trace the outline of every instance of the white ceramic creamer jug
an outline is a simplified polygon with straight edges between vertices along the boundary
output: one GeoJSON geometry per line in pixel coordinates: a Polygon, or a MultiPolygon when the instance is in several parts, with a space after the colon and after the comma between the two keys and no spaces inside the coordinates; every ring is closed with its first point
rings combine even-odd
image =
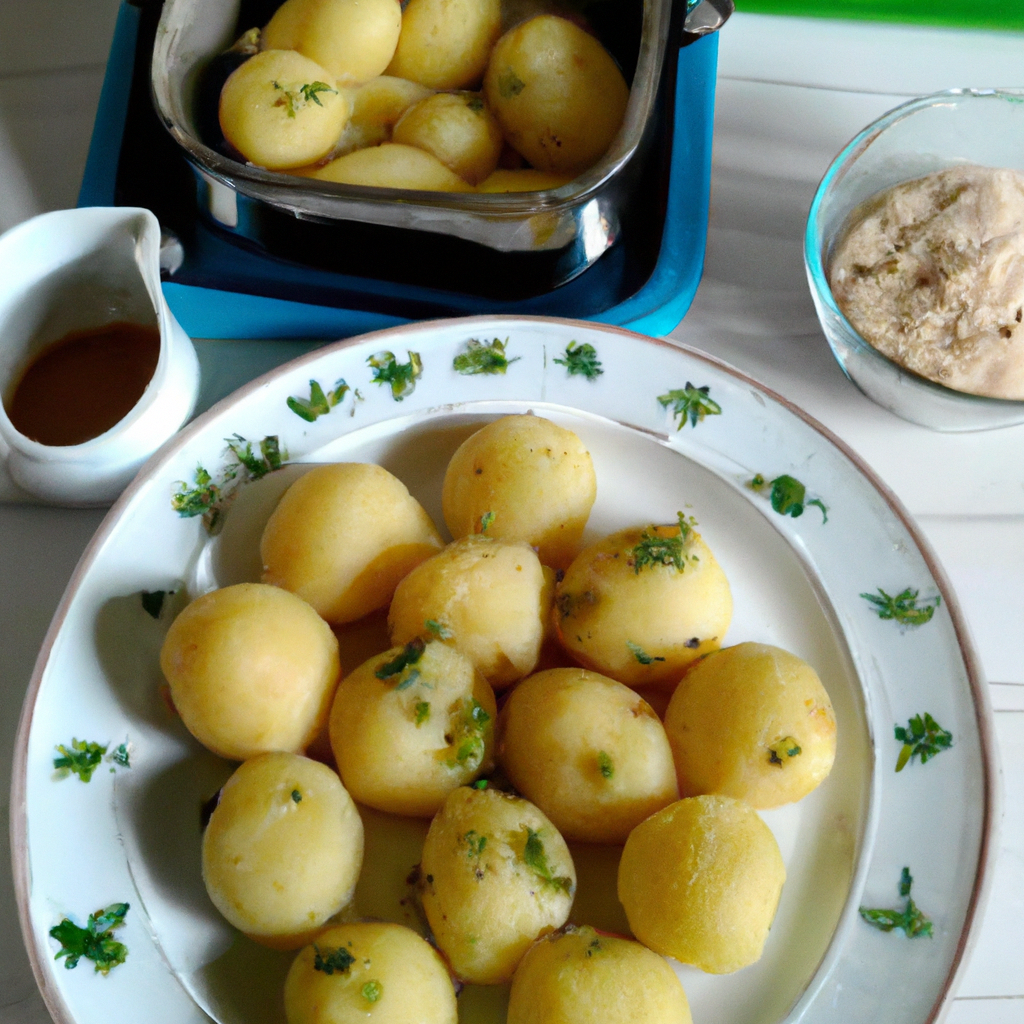
{"type": "Polygon", "coordinates": [[[159,329],[159,355],[154,373],[134,407],[110,429],[82,443],[61,446],[42,444],[18,432],[5,409],[0,404],[0,454],[9,475],[20,488],[43,501],[67,505],[102,505],[114,500],[145,460],[180,428],[192,413],[199,389],[199,365],[193,345],[171,313],[161,292],[159,267],[160,227],[155,215],[142,208],[81,208],[44,214],[22,223],[0,237],[0,395],[6,403],[24,370],[41,351],[70,333],[125,321],[159,329]]]}

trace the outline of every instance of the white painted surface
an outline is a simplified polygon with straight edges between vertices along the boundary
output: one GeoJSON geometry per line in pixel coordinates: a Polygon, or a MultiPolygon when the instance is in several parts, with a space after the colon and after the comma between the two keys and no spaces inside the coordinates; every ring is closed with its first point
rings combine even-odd
{"type": "MultiPolygon", "coordinates": [[[[863,125],[907,97],[957,85],[1024,85],[1024,35],[917,29],[747,15],[737,16],[722,35],[712,213],[706,274],[693,309],[675,336],[739,365],[819,417],[870,462],[920,520],[959,594],[990,680],[1006,786],[1004,821],[994,896],[979,934],[977,951],[946,1019],[952,1024],[1024,1024],[1024,813],[1024,429],[975,435],[937,435],[897,420],[865,399],[843,378],[821,337],[802,273],[801,232],[813,190],[832,157],[863,125]]],[[[73,204],[80,179],[118,0],[0,0],[0,230],[35,212],[73,204]]],[[[0,805],[5,813],[11,751],[21,699],[42,637],[79,553],[102,518],[99,513],[0,505],[0,805]]],[[[9,870],[0,872],[0,1023],[44,1024],[48,1019],[30,974],[18,933],[9,870]]],[[[306,348],[277,343],[201,349],[211,398],[245,379],[249,353],[266,367],[306,348]]],[[[938,826],[933,841],[948,841],[938,826]]]]}

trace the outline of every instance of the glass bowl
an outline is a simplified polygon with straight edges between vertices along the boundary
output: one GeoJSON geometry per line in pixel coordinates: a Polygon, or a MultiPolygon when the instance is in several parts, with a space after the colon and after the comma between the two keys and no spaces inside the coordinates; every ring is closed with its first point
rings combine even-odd
{"type": "Polygon", "coordinates": [[[854,209],[888,187],[961,163],[1024,170],[1024,91],[955,89],[914,100],[892,110],[860,132],[836,158],[821,181],[811,205],[805,235],[805,265],[810,288],[821,325],[834,354],[847,377],[870,398],[903,419],[937,430],[955,432],[982,430],[1024,423],[1024,400],[1008,400],[968,394],[945,387],[900,366],[870,345],[846,319],[833,297],[826,274],[835,244],[854,209]]]}

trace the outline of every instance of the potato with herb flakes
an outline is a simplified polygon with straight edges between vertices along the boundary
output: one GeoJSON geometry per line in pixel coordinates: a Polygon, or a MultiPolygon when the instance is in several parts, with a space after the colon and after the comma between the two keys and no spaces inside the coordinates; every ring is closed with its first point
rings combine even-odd
{"type": "Polygon", "coordinates": [[[424,844],[420,873],[420,892],[425,913],[437,943],[458,978],[471,983],[500,984],[509,980],[523,955],[535,939],[561,926],[567,920],[576,886],[575,870],[566,844],[547,817],[529,801],[496,790],[461,787],[449,795],[432,822],[424,844]]]}
{"type": "Polygon", "coordinates": [[[503,689],[531,672],[536,665],[547,628],[552,601],[553,575],[542,567],[535,552],[527,544],[501,541],[480,534],[459,539],[412,570],[396,588],[388,615],[392,644],[402,645],[416,638],[437,637],[465,654],[495,690],[503,689]]]}
{"type": "Polygon", "coordinates": [[[542,564],[565,569],[576,555],[596,494],[596,478],[591,457],[577,434],[537,415],[505,416],[481,428],[459,446],[446,469],[442,491],[442,509],[447,526],[456,539],[480,532],[484,516],[492,517],[486,533],[496,539],[522,541],[536,548],[542,564]]]}
{"type": "Polygon", "coordinates": [[[681,793],[686,796],[716,792],[738,798],[757,808],[772,808],[804,798],[828,776],[836,753],[836,721],[829,696],[813,668],[797,656],[779,648],[760,643],[743,643],[712,654],[686,672],[669,703],[664,725],[674,753],[681,793]]]}
{"type": "Polygon", "coordinates": [[[272,170],[288,170],[316,162],[332,150],[348,118],[351,108],[350,102],[339,90],[333,76],[317,63],[291,50],[273,49],[256,54],[233,72],[223,86],[219,103],[219,121],[225,139],[251,163],[272,170]]]}
{"type": "Polygon", "coordinates": [[[262,32],[261,44],[264,49],[295,50],[320,64],[342,84],[358,84],[368,81],[383,72],[393,57],[401,29],[401,8],[398,0],[287,0],[277,10],[262,32]]]}
{"type": "Polygon", "coordinates": [[[592,927],[569,925],[536,941],[520,963],[512,980],[507,1024],[595,1024],[692,1024],[689,1004],[681,982],[666,960],[634,940],[596,932],[592,927]]]}
{"type": "Polygon", "coordinates": [[[431,818],[451,791],[468,783],[493,767],[494,723],[497,714],[494,693],[469,660],[457,650],[439,642],[426,643],[417,639],[371,658],[344,679],[335,696],[330,719],[331,744],[341,777],[354,799],[385,812],[431,818]]]}
{"type": "Polygon", "coordinates": [[[554,15],[539,15],[514,27],[500,38],[491,53],[484,79],[484,93],[509,143],[539,171],[579,173],[591,166],[605,153],[621,127],[629,97],[629,88],[614,61],[598,40],[573,22],[554,15]]]}
{"type": "Polygon", "coordinates": [[[579,553],[556,588],[554,619],[561,643],[581,664],[634,687],[673,687],[689,664],[719,647],[732,617],[732,597],[725,574],[690,520],[679,514],[677,525],[633,528],[616,532],[579,553]]]}
{"type": "Polygon", "coordinates": [[[241,764],[223,788],[202,839],[202,875],[212,902],[230,923],[260,943],[282,949],[298,948],[351,900],[363,859],[363,827],[357,808],[336,774],[323,764],[295,754],[267,752],[241,764]]]}
{"type": "Polygon", "coordinates": [[[664,727],[651,707],[627,686],[585,669],[557,668],[531,675],[513,690],[499,718],[499,760],[513,785],[549,817],[566,840],[599,843],[624,843],[631,830],[648,816],[678,799],[674,763],[664,727]]]}
{"type": "Polygon", "coordinates": [[[394,126],[407,109],[432,94],[428,88],[407,80],[391,76],[381,75],[353,90],[351,94],[352,112],[336,150],[337,155],[343,155],[358,149],[377,146],[382,143],[391,141],[394,126]]]}
{"type": "Polygon", "coordinates": [[[389,603],[398,583],[414,567],[444,546],[431,519],[402,482],[380,466],[361,463],[341,463],[317,466],[296,480],[286,491],[266,524],[260,544],[264,582],[292,591],[313,606],[324,619],[333,624],[352,622],[389,603]]]}
{"type": "Polygon", "coordinates": [[[285,982],[284,1003],[287,1024],[360,1024],[371,1017],[378,1024],[458,1024],[456,993],[447,968],[435,948],[409,928],[393,923],[362,922],[337,925],[322,932],[295,958],[285,982]]]}
{"type": "Polygon", "coordinates": [[[759,960],[777,908],[786,874],[781,854],[771,830],[747,804],[728,796],[711,795],[685,798],[661,810],[636,827],[627,840],[619,866],[617,891],[635,937],[651,949],[712,974],[730,973],[759,960]]]}
{"type": "Polygon", "coordinates": [[[289,592],[262,584],[242,583],[211,592],[188,604],[171,625],[161,649],[160,666],[169,684],[171,698],[186,727],[204,746],[223,757],[240,760],[268,751],[302,752],[324,726],[341,670],[336,637],[309,604],[289,592]]]}
{"type": "Polygon", "coordinates": [[[415,81],[436,90],[466,89],[478,84],[484,72],[491,49],[501,32],[501,0],[408,0],[403,12],[401,32],[393,58],[386,73],[415,81]]]}
{"type": "Polygon", "coordinates": [[[432,154],[446,166],[472,185],[478,184],[496,168],[503,141],[500,128],[478,92],[434,93],[406,110],[393,129],[394,142],[418,147],[432,154]]]}
{"type": "Polygon", "coordinates": [[[445,165],[432,154],[416,147],[392,142],[385,142],[378,146],[356,150],[339,157],[320,167],[302,172],[303,176],[318,180],[353,185],[441,192],[471,192],[472,188],[469,183],[445,165]]]}

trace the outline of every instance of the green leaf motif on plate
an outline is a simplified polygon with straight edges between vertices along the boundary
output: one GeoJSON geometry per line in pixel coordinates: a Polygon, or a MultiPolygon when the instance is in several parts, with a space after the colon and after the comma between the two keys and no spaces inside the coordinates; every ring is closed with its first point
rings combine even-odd
{"type": "Polygon", "coordinates": [[[307,422],[313,422],[321,416],[327,414],[343,400],[345,396],[351,389],[344,379],[340,378],[331,389],[325,392],[323,388],[317,380],[309,380],[310,394],[308,399],[296,397],[288,397],[286,404],[291,411],[307,422]]]}
{"type": "Polygon", "coordinates": [[[508,340],[503,341],[495,337],[491,342],[482,342],[476,339],[470,339],[467,343],[465,351],[455,356],[452,369],[463,375],[494,374],[505,374],[509,366],[522,357],[507,358],[506,351],[508,340]]]}
{"type": "Polygon", "coordinates": [[[113,930],[122,925],[130,905],[126,903],[115,903],[90,915],[84,928],[65,918],[50,930],[49,935],[62,945],[53,959],[65,958],[66,969],[74,969],[83,957],[93,962],[97,973],[107,974],[113,968],[125,962],[129,951],[125,945],[113,938],[113,930]]]}
{"type": "Polygon", "coordinates": [[[590,343],[579,344],[572,340],[567,347],[561,358],[554,358],[554,363],[565,366],[569,376],[580,375],[593,382],[604,372],[596,350],[590,343]]]}
{"type": "Polygon", "coordinates": [[[383,351],[367,358],[367,363],[372,367],[372,383],[390,386],[392,396],[395,401],[401,401],[415,390],[416,382],[422,375],[423,366],[420,354],[408,351],[408,362],[399,364],[393,352],[383,351]]]}
{"type": "Polygon", "coordinates": [[[688,420],[693,428],[709,415],[720,415],[722,411],[721,406],[709,397],[710,386],[696,387],[688,380],[684,388],[671,390],[657,399],[662,406],[671,409],[672,415],[679,420],[676,430],[681,430],[688,420]]]}
{"type": "Polygon", "coordinates": [[[936,596],[931,599],[924,599],[923,604],[918,604],[919,590],[908,587],[894,597],[879,587],[877,594],[861,593],[860,596],[870,604],[881,620],[894,620],[904,625],[919,626],[928,622],[932,619],[935,609],[941,605],[941,596],[936,596]]]}
{"type": "Polygon", "coordinates": [[[903,931],[906,937],[913,938],[924,936],[932,937],[932,922],[917,906],[910,896],[913,880],[908,867],[903,867],[898,888],[900,896],[906,898],[903,909],[872,908],[860,907],[859,911],[862,918],[869,924],[884,932],[890,932],[898,929],[903,931]]]}
{"type": "Polygon", "coordinates": [[[770,486],[769,498],[774,511],[781,515],[796,518],[800,517],[808,506],[815,506],[821,510],[823,524],[828,522],[828,509],[820,498],[807,499],[805,484],[786,473],[769,481],[759,472],[746,485],[755,491],[762,492],[770,486]]]}
{"type": "Polygon", "coordinates": [[[951,732],[942,728],[928,712],[921,715],[916,715],[909,719],[906,727],[895,725],[894,738],[902,744],[895,769],[899,773],[914,757],[918,757],[922,765],[941,752],[951,748],[953,737],[951,732]]]}
{"type": "Polygon", "coordinates": [[[114,772],[116,766],[126,768],[130,768],[130,754],[127,744],[122,743],[108,753],[108,745],[73,738],[71,745],[59,744],[55,746],[58,756],[52,760],[57,780],[62,780],[76,774],[81,782],[88,783],[99,766],[105,761],[112,765],[109,771],[114,772]]]}

